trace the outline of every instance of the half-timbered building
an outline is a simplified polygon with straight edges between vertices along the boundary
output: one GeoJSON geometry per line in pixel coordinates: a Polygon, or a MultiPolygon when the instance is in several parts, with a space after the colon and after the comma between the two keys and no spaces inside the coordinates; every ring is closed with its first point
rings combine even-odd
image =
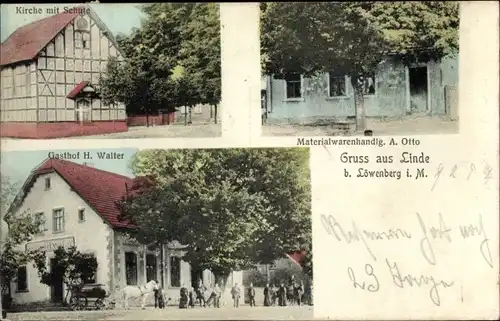
{"type": "Polygon", "coordinates": [[[0,57],[1,77],[1,125],[0,132],[3,137],[32,138],[49,138],[98,134],[127,131],[125,106],[121,104],[113,105],[105,105],[99,96],[99,80],[105,71],[108,58],[115,55],[119,60],[122,56],[115,39],[110,31],[89,6],[83,6],[48,17],[18,28],[1,45],[0,57]]]}

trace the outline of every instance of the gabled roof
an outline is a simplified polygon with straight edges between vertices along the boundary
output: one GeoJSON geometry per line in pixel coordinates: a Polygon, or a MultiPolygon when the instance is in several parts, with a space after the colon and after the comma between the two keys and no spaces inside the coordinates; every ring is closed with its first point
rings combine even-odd
{"type": "Polygon", "coordinates": [[[31,60],[35,58],[41,50],[45,48],[53,38],[67,26],[78,15],[78,11],[71,13],[62,13],[39,20],[19,28],[11,34],[1,46],[0,51],[0,65],[8,65],[18,62],[31,60]]]}
{"type": "MultiPolygon", "coordinates": [[[[33,60],[63,29],[79,15],[80,10],[72,10],[69,12],[64,12],[30,23],[15,30],[0,46],[0,66],[8,65],[20,62],[33,60]]],[[[89,16],[106,35],[120,53],[123,54],[109,29],[88,5],[81,5],[76,8],[85,9],[89,16]]]]}
{"type": "Polygon", "coordinates": [[[83,91],[88,87],[91,87],[87,89],[92,89],[92,92],[96,93],[95,92],[95,88],[91,85],[89,81],[82,81],[76,85],[66,97],[70,99],[74,99],[83,91]]]}
{"type": "Polygon", "coordinates": [[[23,186],[23,197],[15,202],[19,205],[25,197],[38,176],[48,173],[54,172],[58,173],[75,192],[109,224],[114,228],[128,228],[133,226],[130,222],[120,219],[120,210],[118,202],[124,199],[127,193],[127,189],[134,185],[135,179],[121,175],[105,171],[86,165],[79,164],[64,160],[52,158],[49,158],[36,168],[32,172],[30,176],[23,186]]]}

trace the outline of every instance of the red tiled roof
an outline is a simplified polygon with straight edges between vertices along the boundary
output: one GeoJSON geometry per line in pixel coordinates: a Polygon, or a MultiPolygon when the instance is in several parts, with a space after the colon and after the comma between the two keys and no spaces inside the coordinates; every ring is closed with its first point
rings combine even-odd
{"type": "Polygon", "coordinates": [[[121,212],[117,202],[122,200],[126,195],[127,188],[133,185],[135,180],[132,178],[101,170],[96,168],[59,159],[47,159],[44,163],[34,170],[35,177],[42,174],[54,171],[58,173],[71,187],[84,200],[106,221],[114,228],[122,228],[133,227],[129,221],[120,220],[119,217],[121,212]]]}
{"type": "Polygon", "coordinates": [[[306,254],[306,252],[304,251],[294,251],[296,252],[286,253],[286,255],[292,262],[296,264],[300,267],[302,267],[301,264],[302,261],[306,254]]]}
{"type": "Polygon", "coordinates": [[[88,81],[82,81],[76,85],[67,96],[67,98],[71,99],[75,99],[78,94],[88,85],[91,83],[88,81]]]}
{"type": "Polygon", "coordinates": [[[35,58],[40,51],[61,31],[79,14],[77,9],[70,13],[62,13],[42,19],[21,27],[12,33],[0,47],[0,65],[4,66],[18,62],[31,60],[35,58]]]}

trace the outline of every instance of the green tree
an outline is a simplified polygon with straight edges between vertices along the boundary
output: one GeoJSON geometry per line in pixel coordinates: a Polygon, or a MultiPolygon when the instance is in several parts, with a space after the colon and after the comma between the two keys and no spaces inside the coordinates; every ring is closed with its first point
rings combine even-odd
{"type": "Polygon", "coordinates": [[[58,247],[54,252],[54,256],[51,260],[54,268],[48,267],[45,261],[37,261],[36,265],[41,283],[49,286],[53,286],[56,279],[57,279],[56,274],[62,273],[63,277],[63,282],[68,290],[65,297],[64,302],[67,302],[67,298],[73,286],[80,286],[84,284],[92,283],[96,282],[95,278],[98,265],[97,259],[91,254],[82,253],[74,246],[67,249],[63,247],[58,247]]]}
{"type": "Polygon", "coordinates": [[[365,115],[363,94],[364,80],[375,72],[378,65],[390,55],[394,55],[407,64],[417,60],[424,61],[456,54],[458,50],[459,11],[457,2],[391,2],[366,1],[362,2],[284,3],[262,3],[261,36],[261,45],[264,73],[273,74],[278,78],[283,77],[290,73],[297,72],[307,77],[321,73],[335,71],[351,76],[356,108],[357,130],[365,129],[365,115]]]}
{"type": "Polygon", "coordinates": [[[128,113],[154,113],[161,109],[165,109],[171,112],[182,106],[190,107],[199,103],[212,104],[220,100],[220,49],[218,43],[220,42],[218,12],[218,8],[216,4],[164,3],[141,5],[145,17],[140,28],[134,30],[130,36],[118,35],[117,40],[125,57],[122,62],[113,57],[109,59],[106,75],[100,81],[102,97],[106,104],[126,103],[128,113]]]}
{"type": "Polygon", "coordinates": [[[249,268],[259,264],[268,264],[292,251],[309,248],[311,244],[310,181],[309,172],[309,150],[302,148],[256,149],[161,150],[141,151],[132,158],[131,166],[135,175],[147,176],[154,181],[154,186],[142,193],[135,193],[131,190],[132,197],[122,203],[124,216],[133,221],[137,227],[130,232],[141,242],[147,244],[177,241],[186,246],[186,254],[183,259],[191,264],[195,270],[210,269],[223,285],[230,271],[249,268]]]}
{"type": "Polygon", "coordinates": [[[311,278],[313,277],[313,268],[312,251],[312,247],[310,247],[306,252],[306,254],[301,261],[300,264],[302,268],[303,273],[304,273],[311,278]]]}
{"type": "Polygon", "coordinates": [[[45,261],[45,252],[34,249],[25,249],[23,245],[27,242],[31,241],[38,231],[40,222],[36,221],[29,213],[19,213],[15,216],[7,213],[17,194],[19,187],[9,177],[2,175],[0,183],[1,187],[0,197],[2,225],[1,242],[1,253],[0,262],[2,294],[7,293],[9,284],[16,280],[19,267],[24,266],[30,263],[36,264],[45,261]]]}
{"type": "Polygon", "coordinates": [[[187,100],[185,104],[190,108],[197,104],[206,104],[215,109],[214,120],[217,124],[217,105],[219,104],[221,95],[221,82],[220,29],[219,9],[218,4],[212,3],[197,3],[192,6],[190,18],[182,30],[182,37],[184,40],[181,45],[180,58],[180,64],[183,68],[182,79],[187,92],[186,94],[187,100]]]}

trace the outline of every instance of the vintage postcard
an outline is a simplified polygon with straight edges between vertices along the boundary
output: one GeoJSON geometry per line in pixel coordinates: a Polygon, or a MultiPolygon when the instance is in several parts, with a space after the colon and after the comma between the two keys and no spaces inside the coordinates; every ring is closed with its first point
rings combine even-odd
{"type": "Polygon", "coordinates": [[[1,14],[1,114],[1,135],[5,138],[28,139],[45,139],[69,137],[82,138],[116,138],[215,137],[221,135],[219,106],[220,100],[220,24],[217,4],[189,4],[185,3],[165,4],[137,4],[78,5],[64,4],[30,5],[14,4],[2,5],[1,14]]]}
{"type": "Polygon", "coordinates": [[[370,135],[452,134],[458,132],[459,34],[460,19],[458,2],[449,1],[440,3],[401,2],[396,4],[389,2],[366,2],[282,3],[265,2],[261,4],[261,33],[262,83],[261,87],[263,136],[311,136],[362,135],[366,132],[370,135]]]}
{"type": "MultiPolygon", "coordinates": [[[[57,18],[59,31],[38,24],[37,36],[23,45],[32,53],[2,69],[1,232],[2,317],[11,320],[314,320],[413,320],[500,319],[499,164],[499,2],[377,2],[176,4],[86,4],[91,9],[70,18],[75,6],[2,5],[2,39],[13,44],[24,40],[16,29],[28,33],[39,22],[57,18]],[[91,61],[97,51],[101,72],[85,69],[85,61],[91,61]],[[34,46],[47,30],[55,34],[43,47],[34,46]],[[76,47],[92,56],[75,56],[76,47]],[[97,133],[101,125],[116,132],[97,133]],[[94,34],[107,48],[96,46],[94,34]],[[24,66],[25,74],[10,66],[24,66]]],[[[11,50],[3,62],[19,54],[11,50]]]]}

